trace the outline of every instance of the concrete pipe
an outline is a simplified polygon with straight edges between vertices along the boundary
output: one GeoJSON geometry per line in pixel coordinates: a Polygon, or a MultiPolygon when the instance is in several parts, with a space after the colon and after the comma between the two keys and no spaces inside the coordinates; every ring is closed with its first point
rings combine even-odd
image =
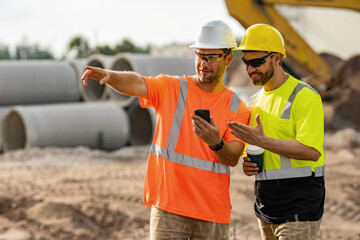
{"type": "MultiPolygon", "coordinates": [[[[0,123],[1,123],[5,115],[7,110],[8,110],[8,107],[0,107],[0,123]]],[[[3,143],[2,138],[2,132],[0,127],[0,154],[2,151],[2,145],[3,147],[2,141],[3,143]]]]}
{"type": "Polygon", "coordinates": [[[72,62],[66,61],[62,62],[43,60],[45,61],[32,60],[27,61],[0,61],[0,105],[32,104],[43,103],[68,102],[79,101],[80,97],[79,90],[79,84],[77,68],[72,62]]]}
{"type": "Polygon", "coordinates": [[[135,100],[127,110],[130,121],[130,136],[129,143],[132,145],[143,145],[151,143],[155,132],[156,124],[156,111],[152,108],[141,108],[138,100],[135,100]]]}
{"type": "MultiPolygon", "coordinates": [[[[156,76],[160,74],[177,75],[191,75],[195,73],[195,63],[193,57],[165,57],[153,56],[142,54],[121,53],[115,56],[113,61],[110,67],[112,70],[127,71],[133,71],[140,74],[144,76],[156,76]]],[[[110,99],[114,100],[124,107],[129,107],[136,97],[121,94],[110,88],[110,99]]]]}
{"type": "Polygon", "coordinates": [[[88,59],[82,59],[78,58],[80,59],[75,59],[71,60],[77,67],[79,71],[78,74],[79,72],[78,78],[78,82],[82,84],[82,80],[81,82],[80,80],[85,70],[85,67],[88,63],[88,59]]]}
{"type": "Polygon", "coordinates": [[[105,102],[103,103],[82,103],[60,104],[24,106],[17,106],[9,109],[4,117],[2,124],[3,138],[3,148],[4,152],[23,148],[52,146],[65,147],[84,146],[107,150],[112,150],[117,149],[127,144],[129,139],[129,119],[126,111],[113,102],[105,102]]]}
{"type": "MultiPolygon", "coordinates": [[[[110,88],[106,85],[101,85],[96,81],[90,78],[88,81],[88,86],[85,87],[80,80],[79,78],[79,80],[81,84],[80,91],[81,96],[84,101],[103,101],[108,99],[109,95],[110,88]]],[[[113,56],[108,56],[99,54],[95,54],[95,55],[90,56],[84,67],[86,66],[87,65],[101,68],[105,69],[109,69],[112,61],[113,60],[113,56]]],[[[85,67],[81,71],[81,76],[85,70],[85,67]]]]}

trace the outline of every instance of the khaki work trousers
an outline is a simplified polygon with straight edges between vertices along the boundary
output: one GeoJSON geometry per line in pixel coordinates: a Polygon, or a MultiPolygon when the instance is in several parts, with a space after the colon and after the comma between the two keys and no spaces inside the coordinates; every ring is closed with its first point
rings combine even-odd
{"type": "Polygon", "coordinates": [[[281,224],[271,224],[261,221],[263,220],[258,219],[259,226],[262,238],[262,240],[315,240],[317,239],[321,221],[321,219],[317,221],[311,221],[289,222],[281,224]]]}
{"type": "Polygon", "coordinates": [[[227,237],[229,228],[229,224],[223,224],[205,221],[170,213],[157,208],[152,206],[151,210],[150,225],[150,240],[166,240],[170,239],[179,240],[177,239],[186,240],[195,240],[199,239],[216,240],[224,240],[228,239],[227,237]]]}

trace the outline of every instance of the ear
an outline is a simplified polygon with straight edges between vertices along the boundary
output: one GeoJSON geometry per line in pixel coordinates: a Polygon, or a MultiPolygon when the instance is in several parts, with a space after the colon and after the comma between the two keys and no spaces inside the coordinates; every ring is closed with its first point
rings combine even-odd
{"type": "Polygon", "coordinates": [[[282,59],[282,55],[280,53],[276,53],[273,57],[275,63],[280,65],[281,59],[282,59]]]}
{"type": "Polygon", "coordinates": [[[234,57],[233,53],[232,52],[228,55],[227,59],[226,64],[226,66],[229,66],[231,63],[234,57]]]}

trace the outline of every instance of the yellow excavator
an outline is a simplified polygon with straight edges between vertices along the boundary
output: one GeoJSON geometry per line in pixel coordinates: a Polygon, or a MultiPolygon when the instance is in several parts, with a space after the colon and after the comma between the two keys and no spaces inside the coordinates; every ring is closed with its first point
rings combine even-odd
{"type": "Polygon", "coordinates": [[[316,87],[319,91],[324,93],[331,84],[332,74],[332,69],[322,56],[316,53],[296,31],[292,28],[288,22],[276,9],[274,5],[279,4],[285,4],[299,6],[309,6],[326,7],[351,9],[360,11],[360,0],[225,0],[229,14],[237,20],[245,29],[254,24],[259,23],[266,23],[271,25],[278,29],[282,34],[284,38],[289,64],[298,70],[301,76],[306,76],[307,82],[316,87]]]}

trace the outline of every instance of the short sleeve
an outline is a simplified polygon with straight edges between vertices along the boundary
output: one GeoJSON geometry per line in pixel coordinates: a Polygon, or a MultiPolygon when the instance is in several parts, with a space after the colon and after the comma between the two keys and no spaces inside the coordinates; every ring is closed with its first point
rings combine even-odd
{"type": "Polygon", "coordinates": [[[148,93],[148,94],[147,98],[143,98],[139,97],[141,107],[145,108],[150,107],[154,107],[156,110],[159,105],[161,98],[164,93],[164,92],[166,85],[166,75],[160,75],[153,77],[143,77],[144,80],[147,87],[148,93]]]}
{"type": "MultiPolygon", "coordinates": [[[[242,99],[237,113],[236,114],[235,119],[234,119],[230,121],[235,121],[243,124],[248,125],[248,123],[250,115],[250,111],[247,106],[242,99]]],[[[228,141],[239,141],[245,144],[244,142],[235,136],[230,132],[231,130],[228,126],[225,135],[225,140],[228,141]]]]}
{"type": "Polygon", "coordinates": [[[296,138],[299,142],[307,146],[312,147],[321,152],[323,148],[324,124],[324,116],[322,103],[320,95],[314,92],[309,92],[312,90],[307,90],[307,92],[301,95],[299,99],[296,99],[296,107],[293,113],[295,122],[296,138]]]}

